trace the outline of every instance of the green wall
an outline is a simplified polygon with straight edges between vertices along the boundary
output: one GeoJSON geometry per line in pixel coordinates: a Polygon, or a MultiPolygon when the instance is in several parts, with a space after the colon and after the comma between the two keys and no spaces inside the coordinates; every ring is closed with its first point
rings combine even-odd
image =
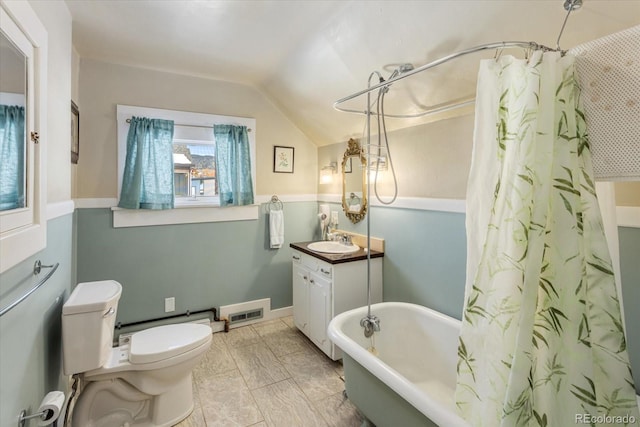
{"type": "MultiPolygon", "coordinates": [[[[457,213],[395,208],[371,207],[371,236],[385,239],[383,297],[385,301],[396,301],[411,302],[426,306],[459,319],[462,313],[466,263],[466,246],[465,215],[457,213]]],[[[340,229],[366,235],[366,220],[354,225],[340,212],[340,229]]],[[[331,210],[340,210],[339,205],[331,203],[331,210]]]]}
{"type": "Polygon", "coordinates": [[[122,283],[123,291],[118,310],[117,322],[125,323],[165,316],[164,298],[176,297],[176,313],[200,310],[264,298],[271,298],[272,309],[286,307],[292,305],[290,242],[312,240],[317,210],[316,202],[284,203],[285,229],[285,243],[280,250],[269,249],[268,218],[265,205],[259,207],[259,220],[121,228],[112,228],[112,214],[110,209],[78,209],[77,282],[112,279],[122,283]]]}
{"type": "MultiPolygon", "coordinates": [[[[0,318],[0,394],[2,398],[0,406],[0,426],[16,426],[19,413],[24,408],[30,413],[36,410],[45,394],[53,390],[67,391],[67,380],[62,373],[61,346],[61,314],[62,306],[69,293],[73,267],[72,263],[73,215],[69,214],[55,219],[48,222],[47,237],[47,248],[0,275],[0,303],[3,308],[36,284],[32,274],[34,262],[39,259],[44,264],[60,263],[59,268],[47,282],[27,299],[0,318]]],[[[48,271],[44,269],[40,277],[48,271]]]]}
{"type": "MultiPolygon", "coordinates": [[[[176,297],[176,311],[180,313],[263,298],[271,298],[273,309],[292,305],[290,253],[287,243],[318,238],[317,203],[313,202],[285,203],[285,246],[279,250],[268,249],[268,217],[261,205],[259,221],[247,221],[113,229],[111,211],[107,209],[78,209],[78,281],[114,279],[122,283],[124,289],[117,320],[124,323],[164,316],[164,297],[176,297]]],[[[388,301],[407,301],[427,306],[456,318],[461,318],[464,294],[466,247],[465,214],[408,209],[373,207],[371,211],[371,234],[385,239],[384,278],[384,299],[388,301]]],[[[640,307],[632,302],[640,300],[640,229],[620,227],[620,240],[623,289],[629,349],[633,367],[640,384],[640,328],[635,327],[640,319],[640,307]]],[[[366,234],[366,221],[354,225],[340,212],[340,228],[366,234]]],[[[332,210],[341,211],[338,204],[330,204],[332,210]]]]}
{"type": "Polygon", "coordinates": [[[625,311],[626,329],[628,341],[628,351],[630,356],[632,368],[636,385],[636,390],[639,395],[640,393],[640,304],[637,303],[640,301],[640,228],[619,227],[619,238],[622,287],[624,309],[625,311]]]}

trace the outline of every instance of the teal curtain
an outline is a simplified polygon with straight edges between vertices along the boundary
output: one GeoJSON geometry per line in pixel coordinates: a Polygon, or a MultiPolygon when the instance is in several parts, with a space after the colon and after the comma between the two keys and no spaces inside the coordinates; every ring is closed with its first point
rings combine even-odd
{"type": "Polygon", "coordinates": [[[528,62],[509,56],[482,61],[478,78],[474,148],[467,195],[467,279],[464,310],[458,349],[458,374],[456,402],[462,416],[474,426],[499,427],[514,426],[635,425],[640,418],[638,411],[612,266],[595,191],[589,139],[584,114],[581,110],[573,56],[536,52],[528,62]]]}
{"type": "Polygon", "coordinates": [[[8,210],[26,207],[25,198],[25,109],[21,106],[16,106],[0,105],[0,210],[8,210]]]}
{"type": "Polygon", "coordinates": [[[174,122],[166,120],[132,117],[127,139],[127,145],[126,160],[119,203],[118,207],[130,209],[172,209],[174,205],[173,140],[174,122]]]}
{"type": "Polygon", "coordinates": [[[228,206],[249,205],[254,203],[254,199],[251,170],[250,147],[248,137],[248,131],[246,126],[224,125],[214,125],[214,132],[216,151],[216,177],[218,181],[220,206],[228,206]]]}

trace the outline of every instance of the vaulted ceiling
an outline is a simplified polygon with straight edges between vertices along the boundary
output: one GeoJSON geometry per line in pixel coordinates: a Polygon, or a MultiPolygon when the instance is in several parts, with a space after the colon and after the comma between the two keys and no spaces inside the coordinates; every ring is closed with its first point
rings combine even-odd
{"type": "MultiPolygon", "coordinates": [[[[532,41],[554,47],[566,15],[562,0],[448,0],[394,1],[252,0],[138,0],[96,1],[66,0],[73,17],[73,43],[81,57],[246,84],[260,89],[304,132],[318,145],[341,142],[362,132],[365,116],[338,112],[331,107],[336,100],[366,88],[369,74],[377,69],[386,79],[399,64],[410,63],[416,67],[458,51],[482,44],[506,40],[532,41]]],[[[473,94],[478,61],[491,53],[470,55],[413,76],[395,84],[388,96],[387,113],[415,113],[422,108],[473,94]]],[[[571,14],[559,45],[565,49],[632,26],[640,24],[640,0],[584,0],[583,8],[571,14]]],[[[414,125],[426,119],[392,119],[387,123],[390,129],[414,125]]],[[[367,107],[365,97],[360,97],[344,105],[362,111],[367,107]]]]}

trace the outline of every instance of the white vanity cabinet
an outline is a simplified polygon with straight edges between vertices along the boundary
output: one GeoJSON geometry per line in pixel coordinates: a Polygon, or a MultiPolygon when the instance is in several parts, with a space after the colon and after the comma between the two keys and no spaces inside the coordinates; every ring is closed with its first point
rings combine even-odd
{"type": "MultiPolygon", "coordinates": [[[[296,327],[301,331],[319,348],[333,360],[339,360],[342,356],[341,351],[327,337],[327,328],[331,319],[338,314],[367,304],[367,261],[364,252],[350,256],[339,257],[321,254],[314,256],[296,249],[296,245],[305,244],[292,244],[293,250],[292,261],[293,267],[293,316],[296,327]]],[[[382,254],[376,252],[376,258],[371,258],[371,303],[382,302],[382,254]]]]}

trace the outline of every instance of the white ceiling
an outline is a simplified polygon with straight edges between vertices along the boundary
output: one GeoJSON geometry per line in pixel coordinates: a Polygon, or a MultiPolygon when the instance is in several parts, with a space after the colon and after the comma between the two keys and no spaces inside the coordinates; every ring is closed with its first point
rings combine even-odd
{"type": "MultiPolygon", "coordinates": [[[[73,43],[81,57],[247,84],[260,89],[304,132],[318,145],[341,142],[362,132],[365,116],[337,112],[332,107],[334,101],[365,88],[369,74],[378,69],[386,78],[398,64],[409,62],[417,66],[475,45],[506,40],[534,41],[554,48],[565,14],[562,0],[437,0],[392,1],[252,0],[127,0],[65,0],[73,17],[73,43]]],[[[478,60],[488,55],[477,54],[464,57],[398,82],[388,96],[387,113],[405,113],[418,111],[420,106],[433,105],[473,93],[478,60]]],[[[560,44],[565,49],[632,26],[640,24],[640,0],[584,0],[583,7],[571,15],[560,44]]],[[[388,120],[390,130],[416,124],[416,120],[388,120]]],[[[366,101],[363,97],[346,106],[364,110],[366,101]]]]}

